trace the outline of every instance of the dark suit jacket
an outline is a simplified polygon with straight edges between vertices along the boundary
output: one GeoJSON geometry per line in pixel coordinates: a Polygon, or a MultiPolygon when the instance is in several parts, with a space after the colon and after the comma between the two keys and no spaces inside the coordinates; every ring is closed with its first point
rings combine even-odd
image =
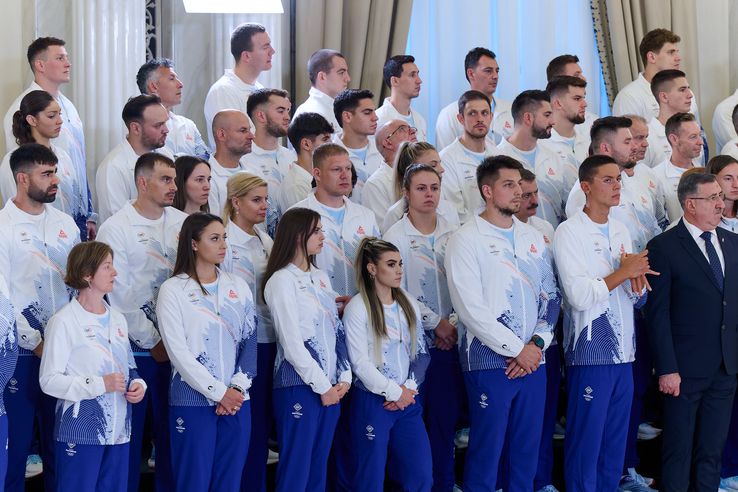
{"type": "Polygon", "coordinates": [[[661,276],[649,276],[649,281],[653,289],[648,295],[646,310],[649,334],[657,375],[678,373],[683,377],[713,377],[722,363],[729,374],[738,373],[738,235],[720,228],[716,230],[725,262],[723,292],[721,293],[708,261],[687,229],[682,219],[677,225],[652,239],[647,246],[651,269],[660,272],[661,276]]]}

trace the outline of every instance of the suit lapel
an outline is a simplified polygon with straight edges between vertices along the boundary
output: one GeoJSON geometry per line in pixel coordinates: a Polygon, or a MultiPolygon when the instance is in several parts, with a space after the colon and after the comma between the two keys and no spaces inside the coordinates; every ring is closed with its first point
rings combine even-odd
{"type": "Polygon", "coordinates": [[[735,256],[737,252],[732,248],[732,242],[726,239],[726,238],[730,232],[725,231],[719,227],[716,231],[720,244],[725,264],[725,273],[724,277],[725,281],[724,286],[724,292],[734,292],[732,282],[728,281],[733,279],[735,274],[738,273],[738,266],[736,263],[737,260],[735,256]]]}
{"type": "MultiPolygon", "coordinates": [[[[682,219],[677,226],[678,232],[682,245],[693,259],[697,263],[716,289],[720,290],[719,286],[708,261],[689,232],[689,231],[683,223],[684,219],[682,219]]],[[[726,257],[725,252],[722,256],[726,257]]],[[[726,272],[727,270],[727,263],[726,265],[726,272]]]]}

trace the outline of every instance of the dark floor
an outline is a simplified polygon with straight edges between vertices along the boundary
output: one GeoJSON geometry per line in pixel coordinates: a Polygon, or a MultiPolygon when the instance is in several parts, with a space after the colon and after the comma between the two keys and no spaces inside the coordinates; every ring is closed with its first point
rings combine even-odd
{"type": "MultiPolygon", "coordinates": [[[[639,441],[638,448],[642,462],[639,470],[642,475],[658,479],[660,475],[661,438],[648,441],[639,441]]],[[[563,477],[563,440],[556,440],[554,444],[555,469],[554,484],[560,491],[564,492],[563,477]]],[[[140,491],[153,491],[153,472],[143,463],[140,491]]],[[[41,476],[39,476],[27,481],[26,491],[33,492],[39,492],[44,491],[41,476]]],[[[462,481],[464,450],[457,450],[457,471],[458,483],[462,481]]],[[[268,466],[268,473],[271,486],[268,490],[274,490],[273,486],[276,469],[276,465],[268,466]]],[[[658,488],[658,482],[653,486],[658,488]]]]}

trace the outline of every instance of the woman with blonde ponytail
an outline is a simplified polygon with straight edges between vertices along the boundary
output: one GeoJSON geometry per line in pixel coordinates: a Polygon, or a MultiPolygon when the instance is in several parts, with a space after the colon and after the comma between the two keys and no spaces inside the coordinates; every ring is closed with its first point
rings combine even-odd
{"type": "Polygon", "coordinates": [[[266,482],[267,442],[273,424],[272,407],[272,389],[274,365],[277,350],[272,318],[261,293],[261,287],[273,241],[261,226],[265,222],[267,211],[267,183],[261,177],[245,172],[238,172],[227,180],[227,197],[223,211],[223,220],[226,225],[227,243],[226,256],[222,266],[224,271],[231,272],[245,280],[251,289],[255,302],[257,317],[257,373],[250,391],[251,399],[251,433],[247,458],[242,479],[242,490],[260,490],[266,482]]]}
{"type": "Polygon", "coordinates": [[[350,409],[351,435],[356,468],[351,489],[355,491],[382,492],[387,456],[391,450],[393,460],[389,468],[390,478],[407,491],[430,491],[433,482],[430,446],[422,417],[423,411],[418,396],[418,389],[423,381],[429,358],[421,324],[420,308],[416,301],[400,288],[402,280],[402,261],[398,249],[391,243],[372,237],[366,237],[360,243],[356,253],[355,269],[359,293],[346,306],[343,319],[352,371],[356,377],[350,409]]]}

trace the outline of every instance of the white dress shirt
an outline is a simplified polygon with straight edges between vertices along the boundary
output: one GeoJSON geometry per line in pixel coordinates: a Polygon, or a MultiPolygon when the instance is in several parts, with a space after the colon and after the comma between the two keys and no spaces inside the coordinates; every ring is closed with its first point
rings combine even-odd
{"type": "Polygon", "coordinates": [[[706,248],[705,241],[701,236],[704,232],[711,232],[711,242],[715,250],[720,261],[723,274],[725,270],[725,261],[718,236],[715,229],[709,231],[705,231],[694,225],[684,218],[682,218],[684,224],[700,250],[709,264],[709,259],[706,248]]]}

